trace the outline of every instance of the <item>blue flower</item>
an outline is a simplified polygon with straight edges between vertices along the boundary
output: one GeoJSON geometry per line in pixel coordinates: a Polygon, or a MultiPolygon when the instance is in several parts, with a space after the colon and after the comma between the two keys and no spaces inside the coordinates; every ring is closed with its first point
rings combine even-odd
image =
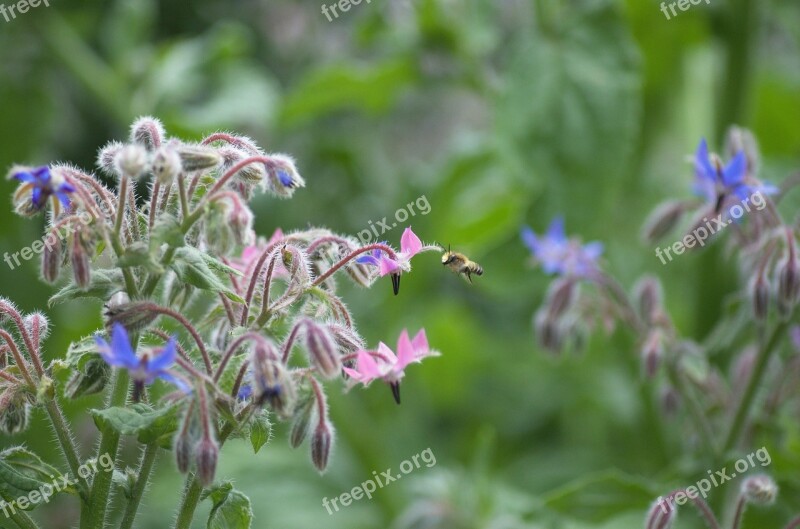
{"type": "Polygon", "coordinates": [[[694,186],[695,193],[705,198],[707,202],[720,206],[723,199],[727,196],[735,196],[744,201],[756,193],[773,194],[777,192],[778,188],[772,185],[750,184],[746,183],[747,171],[747,159],[744,151],[740,151],[723,167],[718,163],[712,163],[706,140],[702,138],[695,154],[694,161],[696,179],[694,186]]]}
{"type": "Polygon", "coordinates": [[[128,370],[135,385],[140,387],[151,384],[158,378],[172,383],[185,393],[190,393],[191,389],[183,380],[172,374],[168,369],[175,364],[177,351],[174,337],[170,339],[157,355],[144,354],[140,359],[133,350],[126,330],[120,323],[113,324],[111,345],[98,335],[94,337],[100,354],[106,363],[114,367],[123,368],[128,370]]]}
{"type": "Polygon", "coordinates": [[[597,270],[597,260],[603,252],[603,245],[599,242],[592,242],[582,246],[577,241],[568,239],[565,233],[563,218],[559,216],[552,221],[545,235],[541,237],[537,236],[530,227],[525,226],[521,231],[521,237],[524,243],[532,253],[534,257],[541,265],[545,273],[583,277],[589,276],[597,270]]]}
{"type": "Polygon", "coordinates": [[[12,177],[21,182],[29,184],[32,188],[31,195],[31,200],[35,210],[39,210],[45,205],[48,198],[55,196],[65,207],[69,207],[70,201],[68,194],[75,191],[74,187],[59,177],[54,177],[47,165],[36,169],[19,171],[13,174],[12,177]]]}

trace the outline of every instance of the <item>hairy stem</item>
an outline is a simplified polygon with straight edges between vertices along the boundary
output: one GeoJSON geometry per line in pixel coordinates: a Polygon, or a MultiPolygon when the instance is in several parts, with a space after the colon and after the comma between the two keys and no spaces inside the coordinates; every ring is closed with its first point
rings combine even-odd
{"type": "Polygon", "coordinates": [[[122,521],[120,525],[120,529],[131,529],[137,513],[143,495],[149,481],[152,470],[157,457],[159,448],[157,442],[152,442],[145,447],[145,449],[142,454],[139,467],[137,480],[134,486],[131,497],[128,502],[122,521]]]}
{"type": "Polygon", "coordinates": [[[45,409],[50,419],[52,427],[57,436],[62,453],[69,467],[70,471],[78,480],[78,488],[80,496],[84,502],[88,502],[88,485],[85,479],[81,477],[79,472],[80,464],[77,448],[74,443],[73,437],[68,425],[58,404],[55,400],[46,400],[45,409]]]}

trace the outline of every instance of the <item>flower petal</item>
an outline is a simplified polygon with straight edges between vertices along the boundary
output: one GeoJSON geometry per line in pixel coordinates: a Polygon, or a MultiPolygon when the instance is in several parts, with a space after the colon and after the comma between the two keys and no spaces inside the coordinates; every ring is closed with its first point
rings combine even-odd
{"type": "Polygon", "coordinates": [[[418,356],[422,353],[427,353],[429,350],[429,345],[424,327],[416,334],[412,341],[412,346],[414,350],[414,354],[418,356]]]}
{"type": "Polygon", "coordinates": [[[604,244],[598,241],[587,243],[587,244],[583,246],[583,255],[590,260],[594,261],[602,255],[604,248],[604,244]]]}
{"type": "Polygon", "coordinates": [[[360,380],[366,384],[372,380],[381,376],[382,373],[378,365],[371,355],[367,352],[362,350],[358,352],[357,361],[357,370],[361,376],[360,380]]]}
{"type": "Polygon", "coordinates": [[[377,258],[372,255],[365,254],[360,256],[356,258],[356,262],[360,264],[370,265],[378,267],[380,266],[380,262],[378,258],[377,258]]]}
{"type": "Polygon", "coordinates": [[[147,367],[149,371],[162,371],[167,369],[175,363],[177,351],[175,338],[173,335],[169,340],[159,354],[151,359],[148,363],[147,367]]]}
{"type": "Polygon", "coordinates": [[[20,171],[13,174],[11,177],[21,182],[27,182],[29,183],[34,182],[37,180],[31,172],[27,171],[20,171]]]}
{"type": "Polygon", "coordinates": [[[395,261],[387,257],[381,257],[379,264],[380,272],[380,276],[385,276],[397,272],[400,268],[399,264],[395,261]]]}
{"type": "Polygon", "coordinates": [[[707,143],[705,138],[702,138],[695,155],[695,174],[699,180],[706,180],[712,182],[716,182],[716,171],[711,164],[707,143]]]}
{"type": "Polygon", "coordinates": [[[156,377],[171,383],[177,387],[181,391],[186,394],[192,394],[192,389],[185,381],[178,377],[172,374],[167,371],[162,371],[156,375],[156,377]]]}
{"type": "Polygon", "coordinates": [[[552,240],[550,241],[556,243],[561,243],[566,241],[566,237],[564,223],[564,218],[561,216],[556,216],[552,221],[547,231],[547,238],[552,240]]]}
{"type": "Polygon", "coordinates": [[[405,254],[409,258],[421,251],[422,247],[422,242],[411,229],[409,226],[404,231],[404,232],[401,238],[401,252],[405,254]]]}
{"type": "Polygon", "coordinates": [[[747,165],[747,160],[744,151],[739,151],[736,155],[727,165],[723,170],[723,184],[728,187],[732,187],[743,182],[746,173],[747,165]]]}
{"type": "Polygon", "coordinates": [[[415,360],[414,350],[407,331],[405,328],[400,335],[397,346],[397,361],[395,365],[395,370],[402,370],[409,364],[415,360]]]}
{"type": "Polygon", "coordinates": [[[533,254],[537,254],[539,251],[539,242],[537,237],[531,228],[525,225],[521,230],[521,236],[522,240],[525,245],[533,254]]]}

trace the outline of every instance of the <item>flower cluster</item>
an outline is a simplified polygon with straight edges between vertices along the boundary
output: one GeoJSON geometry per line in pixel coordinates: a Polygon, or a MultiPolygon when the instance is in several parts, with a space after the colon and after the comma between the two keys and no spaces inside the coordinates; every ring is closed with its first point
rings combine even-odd
{"type": "MultiPolygon", "coordinates": [[[[31,405],[46,408],[71,467],[80,452],[60,411],[60,401],[107,391],[109,407],[90,411],[102,435],[100,447],[114,457],[121,436],[132,436],[144,445],[142,467],[130,477],[125,493],[134,516],[152,470],[152,459],[160,446],[171,446],[179,471],[187,475],[187,488],[176,524],[187,528],[204,488],[213,489],[220,448],[231,437],[248,436],[257,452],[270,437],[271,420],[287,421],[293,448],[309,440],[311,461],[320,472],[327,468],[334,441],[334,429],[329,419],[325,385],[338,382],[344,389],[379,378],[389,383],[399,404],[399,385],[407,365],[432,355],[423,329],[412,341],[403,330],[396,355],[384,345],[369,351],[345,302],[337,293],[336,276],[343,276],[366,287],[388,274],[397,295],[400,275],[411,271],[410,259],[418,253],[439,248],[425,245],[409,227],[403,232],[399,252],[384,242],[363,246],[355,239],[320,227],[288,232],[277,228],[269,240],[255,235],[249,201],[259,189],[284,200],[306,185],[291,156],[265,153],[249,138],[226,133],[212,134],[196,144],[167,137],[159,121],[145,116],[133,124],[128,143],[111,142],[100,150],[96,162],[105,179],[63,163],[36,168],[14,167],[9,177],[21,183],[13,198],[17,213],[28,216],[48,210],[47,233],[67,232],[67,237],[54,237],[42,253],[42,277],[61,286],[50,304],[82,297],[103,301],[105,330],[73,343],[65,357],[44,365],[40,348],[48,323],[39,313],[24,317],[10,303],[0,300],[0,426],[9,435],[25,430],[31,405]]],[[[84,503],[81,527],[99,527],[109,524],[107,509],[111,474],[77,485],[84,503]]]]}
{"type": "MultiPolygon", "coordinates": [[[[669,200],[656,208],[643,230],[646,241],[654,242],[674,230],[686,213],[694,212],[686,236],[711,217],[729,226],[728,249],[742,276],[735,310],[702,342],[680,336],[665,304],[663,289],[657,277],[646,275],[635,282],[630,292],[608,274],[598,261],[603,247],[598,243],[583,244],[565,235],[563,219],[554,219],[544,236],[538,236],[528,227],[522,229],[521,238],[545,273],[558,276],[551,284],[545,301],[534,317],[535,334],[541,346],[553,352],[582,345],[594,322],[601,321],[609,332],[619,322],[629,331],[638,353],[633,358],[654,399],[660,402],[665,421],[681,420],[676,428],[691,446],[700,447],[701,456],[717,458],[741,447],[747,431],[754,426],[754,414],[774,415],[793,398],[785,389],[800,373],[800,335],[790,327],[800,295],[796,224],[784,222],[775,204],[796,183],[788,179],[781,189],[758,180],[759,154],[751,132],[734,127],[729,131],[726,148],[728,163],[709,151],[706,140],[701,140],[692,160],[694,172],[693,192],[701,198],[700,202],[687,199],[669,200]],[[756,197],[763,206],[741,219],[733,211],[756,197]],[[790,342],[795,341],[792,354],[776,359],[776,351],[790,342]],[[761,391],[767,391],[763,403],[754,397],[761,391]],[[730,364],[729,375],[722,369],[730,364]],[[713,433],[723,432],[721,439],[713,433]]],[[[735,511],[734,529],[738,529],[746,504],[769,504],[778,488],[766,475],[745,480],[735,511]]],[[[672,527],[677,509],[669,502],[653,506],[644,524],[647,529],[665,529],[672,527]]],[[[712,512],[702,499],[689,496],[710,527],[720,527],[712,512]]],[[[686,491],[678,490],[667,498],[686,497],[686,491]]],[[[800,518],[786,527],[798,527],[800,518]]]]}

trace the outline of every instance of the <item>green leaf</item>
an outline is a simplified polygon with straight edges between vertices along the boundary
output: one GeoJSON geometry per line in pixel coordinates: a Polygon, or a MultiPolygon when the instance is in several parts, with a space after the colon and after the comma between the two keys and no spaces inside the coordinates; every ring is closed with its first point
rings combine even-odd
{"type": "Polygon", "coordinates": [[[48,304],[51,307],[59,303],[78,298],[95,298],[105,301],[110,298],[113,294],[124,289],[122,272],[118,269],[94,269],[91,274],[91,280],[89,285],[86,289],[82,289],[73,282],[63,288],[49,299],[48,304]]]}
{"type": "MultiPolygon", "coordinates": [[[[53,485],[54,481],[61,487],[62,483],[61,474],[57,469],[44,462],[35,454],[22,447],[12,447],[0,453],[0,497],[15,499],[27,495],[33,491],[40,490],[43,486],[48,485],[53,488],[53,493],[59,492],[53,485]]],[[[77,490],[70,485],[60,490],[74,494],[77,490]]],[[[32,503],[26,510],[34,509],[38,504],[32,503]]],[[[70,476],[70,480],[75,478],[70,476]]]]}
{"type": "Polygon", "coordinates": [[[657,497],[658,492],[655,488],[641,480],[616,471],[611,471],[591,475],[573,482],[551,493],[544,498],[544,506],[572,518],[597,524],[627,511],[643,509],[657,497]]]}
{"type": "Polygon", "coordinates": [[[166,214],[161,214],[154,224],[150,234],[150,243],[151,251],[155,252],[162,244],[166,244],[171,247],[182,247],[185,243],[185,237],[179,221],[173,216],[166,214]]]}
{"type": "Polygon", "coordinates": [[[110,429],[122,435],[135,435],[140,443],[147,444],[154,441],[158,441],[160,445],[165,446],[169,445],[171,435],[178,429],[178,406],[171,406],[154,410],[148,404],[139,403],[128,407],[113,407],[101,410],[94,409],[90,411],[98,428],[104,432],[110,429]]]}
{"type": "Polygon", "coordinates": [[[150,246],[143,242],[135,242],[128,247],[123,255],[117,260],[116,265],[121,268],[132,267],[143,267],[150,272],[158,274],[163,273],[163,268],[156,260],[151,250],[150,246]]]}
{"type": "Polygon", "coordinates": [[[207,529],[250,529],[253,515],[249,498],[234,488],[230,482],[224,482],[205,493],[203,499],[209,498],[214,504],[209,515],[207,529]]]}
{"type": "MultiPolygon", "coordinates": [[[[177,275],[180,281],[203,290],[222,293],[230,299],[234,301],[243,303],[244,301],[227,287],[212,270],[207,257],[203,252],[191,247],[183,247],[176,251],[172,264],[170,265],[177,275]]],[[[220,263],[219,266],[225,266],[220,263]]]]}
{"type": "Polygon", "coordinates": [[[270,440],[272,431],[272,425],[268,418],[268,412],[264,411],[255,417],[250,426],[250,440],[255,454],[258,453],[261,448],[270,440]]]}

